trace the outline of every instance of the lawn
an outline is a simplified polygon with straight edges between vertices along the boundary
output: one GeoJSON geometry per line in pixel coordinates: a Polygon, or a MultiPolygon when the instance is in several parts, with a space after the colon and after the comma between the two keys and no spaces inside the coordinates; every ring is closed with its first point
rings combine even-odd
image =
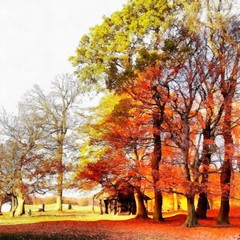
{"type": "Polygon", "coordinates": [[[134,216],[124,215],[121,216],[95,214],[91,213],[91,208],[81,207],[74,206],[72,210],[65,210],[61,213],[55,211],[50,206],[46,206],[46,212],[42,213],[35,212],[33,207],[32,209],[33,213],[32,217],[24,216],[14,218],[10,218],[8,213],[4,213],[0,218],[0,239],[31,239],[35,240],[42,239],[46,240],[51,239],[82,239],[106,240],[110,239],[123,240],[168,240],[177,239],[195,240],[221,239],[219,240],[233,239],[240,240],[240,209],[236,208],[232,209],[230,216],[230,220],[232,224],[230,227],[219,227],[215,225],[217,211],[211,210],[208,214],[208,219],[204,220],[200,220],[200,227],[187,229],[182,226],[186,216],[185,212],[165,213],[165,223],[158,223],[151,220],[144,221],[134,219],[134,216]]]}

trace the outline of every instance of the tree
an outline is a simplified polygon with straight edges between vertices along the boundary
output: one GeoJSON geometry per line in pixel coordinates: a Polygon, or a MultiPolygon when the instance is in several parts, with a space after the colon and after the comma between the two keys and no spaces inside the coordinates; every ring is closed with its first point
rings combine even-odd
{"type": "MultiPolygon", "coordinates": [[[[14,162],[9,159],[9,156],[12,156],[8,153],[7,149],[8,149],[7,143],[2,143],[0,146],[0,163],[1,161],[0,168],[0,174],[1,178],[0,187],[0,194],[1,192],[0,199],[0,210],[2,206],[2,205],[6,200],[11,201],[11,193],[10,195],[12,188],[12,181],[14,173],[14,162]]],[[[2,215],[1,209],[0,211],[0,215],[2,215]]]]}
{"type": "Polygon", "coordinates": [[[200,88],[200,93],[202,100],[202,108],[200,117],[199,122],[199,126],[201,126],[202,149],[199,153],[200,157],[199,161],[199,165],[201,177],[201,183],[203,186],[203,191],[199,194],[199,198],[196,213],[197,211],[197,217],[204,219],[206,218],[207,211],[209,204],[207,194],[208,188],[207,190],[210,163],[213,163],[212,156],[216,151],[216,136],[221,134],[220,128],[222,117],[223,111],[223,107],[222,102],[218,99],[220,99],[218,88],[218,79],[219,75],[216,71],[217,65],[213,65],[216,61],[215,56],[209,55],[208,50],[205,54],[206,59],[205,61],[201,60],[207,65],[204,66],[206,77],[206,81],[203,82],[200,88]]]}
{"type": "MultiPolygon", "coordinates": [[[[238,73],[238,47],[234,38],[236,30],[236,16],[231,17],[231,25],[227,23],[220,12],[226,12],[228,6],[220,1],[215,5],[220,9],[213,18],[209,1],[192,2],[187,0],[181,0],[172,2],[150,0],[146,1],[136,0],[130,2],[119,12],[114,13],[110,18],[105,18],[102,24],[91,29],[88,35],[83,36],[77,49],[75,57],[71,57],[72,64],[77,67],[76,72],[81,82],[93,86],[105,85],[109,89],[117,93],[130,92],[133,99],[137,99],[132,90],[128,91],[129,86],[136,89],[141,81],[138,77],[139,72],[145,72],[152,68],[156,70],[147,79],[144,75],[144,81],[150,81],[149,88],[150,93],[142,102],[152,103],[152,117],[154,129],[153,138],[155,143],[152,161],[153,178],[156,183],[159,179],[158,173],[159,165],[162,160],[162,136],[170,135],[175,145],[180,149],[182,162],[184,167],[185,179],[190,185],[197,185],[201,174],[203,184],[207,182],[207,174],[209,162],[211,157],[207,148],[209,142],[214,142],[214,132],[222,120],[223,113],[228,127],[224,124],[224,139],[229,157],[231,152],[227,146],[232,146],[233,142],[230,136],[230,128],[231,108],[227,110],[227,104],[232,104],[238,73]],[[204,101],[211,101],[211,97],[215,98],[215,88],[218,94],[221,92],[222,98],[216,101],[219,108],[215,121],[209,114],[206,118],[210,117],[212,121],[202,123],[202,129],[194,127],[201,117],[200,109],[204,107],[206,111],[211,111],[208,105],[204,105],[204,101]],[[200,134],[204,134],[204,150],[196,152],[197,147],[193,138],[200,134]],[[193,157],[193,148],[196,154],[201,155],[206,167],[202,173],[199,172],[200,160],[193,157]],[[172,131],[167,131],[164,125],[168,127],[172,131]],[[231,71],[226,71],[228,66],[231,71]],[[210,65],[211,60],[215,61],[210,65]]],[[[197,225],[193,200],[198,190],[190,188],[186,195],[189,207],[189,214],[185,226],[190,227],[197,225]]],[[[225,192],[229,188],[226,184],[230,179],[230,164],[226,159],[223,169],[229,169],[225,173],[222,188],[225,192]]],[[[155,198],[161,202],[161,189],[157,189],[155,198]]],[[[155,212],[153,216],[161,220],[161,214],[155,212]]],[[[161,211],[161,207],[156,207],[155,211],[161,211]]]]}
{"type": "Polygon", "coordinates": [[[95,118],[84,127],[88,136],[88,143],[96,151],[85,153],[89,148],[84,147],[80,164],[77,179],[81,181],[81,186],[88,187],[88,186],[92,187],[96,184],[100,184],[102,188],[106,188],[109,192],[113,188],[117,187],[119,182],[124,182],[135,189],[135,199],[137,203],[137,218],[148,218],[146,209],[143,200],[143,191],[146,187],[146,172],[144,172],[148,162],[147,155],[148,157],[149,139],[145,136],[148,134],[146,130],[147,125],[142,124],[147,120],[136,113],[137,109],[132,106],[131,98],[127,97],[127,95],[119,97],[119,96],[110,95],[105,97],[97,108],[97,112],[94,114],[95,118]],[[113,105],[105,105],[106,102],[111,103],[116,103],[113,105]],[[106,115],[102,113],[106,111],[106,115]],[[117,101],[113,99],[119,99],[117,101]],[[84,159],[86,162],[84,165],[84,159]]]}
{"type": "Polygon", "coordinates": [[[217,221],[218,224],[229,224],[229,217],[228,217],[230,208],[229,204],[230,188],[230,182],[232,169],[233,153],[233,149],[234,143],[232,135],[232,106],[234,101],[238,83],[239,73],[239,60],[240,52],[238,35],[239,33],[239,19],[231,12],[231,4],[225,3],[219,0],[215,6],[208,1],[207,2],[208,20],[210,27],[208,32],[209,36],[209,45],[211,48],[212,52],[216,58],[219,68],[218,67],[219,75],[219,83],[223,106],[223,122],[222,129],[225,148],[224,159],[220,178],[222,193],[221,204],[217,221]]]}
{"type": "MultiPolygon", "coordinates": [[[[88,35],[83,36],[76,52],[78,56],[70,58],[73,64],[79,66],[77,73],[81,81],[86,84],[90,83],[91,85],[95,84],[100,85],[104,81],[108,89],[122,92],[124,88],[124,83],[128,83],[130,79],[135,77],[135,70],[139,69],[143,70],[145,67],[154,66],[155,62],[164,56],[158,55],[161,48],[161,36],[168,32],[168,28],[175,20],[172,14],[176,9],[165,1],[145,1],[139,0],[137,1],[132,1],[124,7],[122,11],[114,13],[110,18],[105,18],[103,24],[92,29],[88,35]]],[[[159,133],[160,129],[157,129],[153,136],[155,139],[155,153],[152,158],[153,178],[156,184],[158,180],[158,171],[161,158],[161,139],[159,133]]],[[[156,105],[153,123],[155,128],[160,128],[161,122],[163,118],[164,108],[164,102],[162,103],[156,98],[157,94],[152,93],[152,97],[156,105]]],[[[162,200],[161,191],[155,189],[156,197],[154,219],[163,221],[161,210],[162,200]]],[[[153,82],[151,88],[152,91],[156,87],[156,83],[153,82]]]]}
{"type": "MultiPolygon", "coordinates": [[[[162,126],[164,122],[166,108],[165,107],[168,100],[169,91],[168,84],[168,78],[171,73],[165,72],[164,76],[162,75],[163,67],[160,63],[156,63],[155,66],[147,67],[143,70],[136,72],[136,76],[132,78],[127,82],[123,84],[124,88],[124,91],[128,93],[136,102],[141,102],[140,109],[141,107],[141,113],[148,116],[148,138],[150,139],[149,144],[152,148],[151,161],[152,176],[153,182],[153,187],[155,199],[153,220],[154,219],[158,221],[163,221],[162,210],[162,193],[157,184],[159,180],[159,169],[160,163],[162,159],[162,148],[163,142],[164,130],[162,126]]],[[[138,59],[138,63],[141,65],[144,60],[144,54],[138,59]]]]}
{"type": "Polygon", "coordinates": [[[44,92],[39,86],[35,85],[33,89],[26,94],[24,105],[41,116],[45,116],[45,123],[47,126],[46,132],[47,136],[45,140],[42,144],[54,162],[55,168],[57,175],[56,183],[57,187],[57,209],[62,212],[62,198],[64,179],[65,164],[64,160],[64,156],[69,156],[69,150],[77,139],[72,139],[68,142],[69,137],[74,135],[73,133],[77,119],[73,118],[75,104],[77,103],[80,92],[80,87],[77,81],[74,80],[73,76],[68,74],[58,75],[52,83],[52,91],[46,94],[44,92]]]}
{"type": "Polygon", "coordinates": [[[4,110],[1,114],[0,118],[1,130],[3,138],[2,146],[3,146],[1,159],[6,163],[1,167],[2,173],[4,176],[5,194],[10,194],[12,197],[12,216],[19,216],[25,213],[24,211],[24,207],[26,196],[31,193],[44,191],[46,183],[45,180],[45,171],[41,170],[45,168],[45,163],[46,157],[42,152],[42,148],[40,144],[41,140],[45,137],[44,132],[44,124],[43,119],[33,113],[27,112],[22,108],[19,108],[19,112],[17,116],[7,114],[4,110]]]}

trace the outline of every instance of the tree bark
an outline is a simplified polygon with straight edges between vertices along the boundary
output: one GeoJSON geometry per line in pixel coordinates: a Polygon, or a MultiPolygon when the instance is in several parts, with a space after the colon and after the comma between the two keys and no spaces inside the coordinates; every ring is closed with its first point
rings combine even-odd
{"type": "Polygon", "coordinates": [[[20,193],[16,196],[12,196],[11,210],[10,215],[12,217],[16,216],[20,216],[24,214],[25,214],[25,199],[23,195],[23,194],[20,193]]]}
{"type": "Polygon", "coordinates": [[[208,172],[211,159],[211,143],[208,142],[212,140],[213,140],[212,137],[210,125],[208,127],[207,125],[203,132],[203,141],[202,160],[202,178],[201,183],[203,186],[203,190],[199,195],[198,203],[196,212],[197,218],[202,219],[206,219],[207,215],[207,210],[209,205],[207,195],[207,194],[208,172]]]}
{"type": "Polygon", "coordinates": [[[3,215],[2,210],[3,201],[0,201],[0,215],[3,215]]]}
{"type": "Polygon", "coordinates": [[[221,173],[220,180],[222,196],[221,197],[221,203],[219,213],[217,219],[217,224],[220,225],[226,225],[230,224],[229,219],[230,203],[229,205],[230,189],[230,184],[232,167],[233,149],[233,138],[231,132],[231,125],[232,107],[232,103],[233,95],[231,96],[227,96],[227,94],[225,100],[224,98],[225,104],[224,102],[225,107],[224,108],[225,112],[223,128],[223,134],[225,145],[225,151],[224,160],[221,173]]]}
{"type": "Polygon", "coordinates": [[[157,114],[154,114],[153,118],[154,132],[153,136],[154,140],[154,147],[153,156],[151,161],[152,175],[153,179],[154,197],[155,197],[154,208],[153,219],[159,221],[164,221],[162,214],[162,207],[163,199],[161,190],[158,189],[157,184],[159,180],[159,166],[162,156],[162,150],[160,130],[161,122],[160,116],[157,112],[157,114]]]}
{"type": "Polygon", "coordinates": [[[229,205],[230,189],[230,184],[232,167],[233,149],[233,139],[231,129],[232,125],[231,127],[232,120],[231,122],[232,114],[232,103],[236,87],[236,82],[234,86],[233,82],[231,86],[232,91],[228,92],[224,91],[223,89],[222,94],[224,97],[224,111],[225,115],[224,116],[223,131],[223,135],[225,146],[225,151],[224,160],[221,172],[220,180],[221,188],[221,203],[219,213],[217,219],[217,224],[220,225],[226,225],[230,224],[229,219],[230,203],[229,205]]]}
{"type": "Polygon", "coordinates": [[[188,211],[187,218],[184,224],[185,227],[194,227],[198,226],[198,223],[195,210],[194,203],[194,198],[192,195],[191,197],[187,197],[187,209],[188,211]]]}
{"type": "Polygon", "coordinates": [[[225,147],[225,152],[223,165],[220,178],[221,188],[222,194],[221,199],[221,203],[219,212],[217,220],[217,225],[226,225],[230,224],[229,219],[230,203],[229,205],[230,189],[230,184],[232,167],[233,151],[234,153],[233,143],[234,143],[232,135],[232,106],[237,86],[237,82],[239,71],[239,65],[240,49],[238,46],[236,55],[234,57],[234,62],[232,70],[230,76],[226,79],[226,73],[231,70],[226,70],[226,57],[224,52],[225,48],[222,46],[220,53],[220,62],[222,70],[221,77],[221,91],[223,98],[224,113],[225,113],[224,117],[223,128],[223,135],[225,147]]]}
{"type": "Polygon", "coordinates": [[[12,196],[11,215],[10,213],[11,217],[17,216],[21,216],[21,215],[25,214],[25,195],[22,191],[22,187],[24,186],[20,185],[21,188],[17,188],[16,187],[15,192],[12,196]]]}
{"type": "Polygon", "coordinates": [[[105,210],[105,214],[109,214],[109,210],[108,212],[109,208],[109,201],[108,200],[104,200],[105,210]]]}
{"type": "Polygon", "coordinates": [[[11,209],[10,216],[13,217],[14,217],[17,206],[17,198],[13,195],[11,198],[11,209]]]}
{"type": "Polygon", "coordinates": [[[20,216],[24,214],[25,214],[25,198],[24,200],[23,196],[19,195],[18,197],[17,195],[17,207],[15,212],[15,216],[20,216]]]}
{"type": "Polygon", "coordinates": [[[57,209],[58,211],[62,211],[62,190],[60,189],[58,189],[57,196],[57,202],[56,200],[57,209]]]}
{"type": "Polygon", "coordinates": [[[220,225],[228,225],[230,224],[229,217],[230,206],[229,202],[230,190],[231,169],[231,165],[230,161],[225,161],[223,164],[223,166],[220,179],[222,192],[220,209],[219,212],[217,219],[217,224],[220,225]]]}
{"type": "Polygon", "coordinates": [[[155,200],[154,209],[153,220],[155,220],[163,222],[164,220],[162,213],[162,194],[160,190],[159,192],[156,188],[155,190],[155,200]]]}
{"type": "MultiPolygon", "coordinates": [[[[182,125],[183,127],[183,133],[185,136],[185,141],[181,147],[183,156],[184,164],[184,174],[185,180],[186,180],[190,183],[192,183],[191,176],[190,168],[189,163],[189,156],[190,140],[190,136],[189,123],[187,117],[185,117],[182,125]]],[[[195,195],[194,190],[190,189],[186,196],[187,198],[187,212],[188,210],[187,218],[184,224],[185,227],[194,227],[199,225],[197,220],[195,208],[194,203],[194,197],[195,195]]]]}
{"type": "Polygon", "coordinates": [[[103,210],[102,201],[100,198],[99,202],[100,208],[100,214],[102,215],[103,214],[103,210]]]}
{"type": "Polygon", "coordinates": [[[62,162],[63,154],[63,136],[60,136],[60,140],[58,142],[59,145],[57,150],[58,164],[57,171],[58,169],[57,186],[57,201],[56,206],[57,204],[57,209],[58,211],[62,211],[62,203],[63,183],[63,166],[62,162]]]}
{"type": "Polygon", "coordinates": [[[136,188],[135,191],[135,195],[134,193],[135,198],[137,211],[136,216],[136,218],[141,219],[148,219],[148,216],[146,208],[144,204],[143,194],[142,193],[139,188],[136,188]]]}
{"type": "Polygon", "coordinates": [[[217,224],[220,225],[229,225],[230,223],[229,219],[229,215],[230,207],[229,200],[228,196],[224,195],[222,195],[221,198],[221,203],[219,213],[217,219],[217,224]]]}
{"type": "Polygon", "coordinates": [[[207,212],[209,204],[208,202],[207,193],[203,192],[199,194],[198,204],[197,207],[196,214],[197,218],[202,219],[206,219],[207,217],[207,212]]]}

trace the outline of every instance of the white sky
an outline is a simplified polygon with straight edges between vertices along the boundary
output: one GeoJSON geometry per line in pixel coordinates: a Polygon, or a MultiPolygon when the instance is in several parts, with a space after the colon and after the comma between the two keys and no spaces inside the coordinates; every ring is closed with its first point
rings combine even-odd
{"type": "Polygon", "coordinates": [[[36,83],[45,88],[49,86],[51,82],[57,74],[66,73],[71,73],[74,69],[68,61],[69,56],[74,55],[74,52],[82,35],[88,32],[88,29],[96,24],[101,23],[103,15],[110,16],[115,10],[120,10],[122,6],[128,0],[0,0],[0,107],[4,107],[9,112],[15,112],[17,108],[17,104],[26,91],[30,89],[36,83]]]}

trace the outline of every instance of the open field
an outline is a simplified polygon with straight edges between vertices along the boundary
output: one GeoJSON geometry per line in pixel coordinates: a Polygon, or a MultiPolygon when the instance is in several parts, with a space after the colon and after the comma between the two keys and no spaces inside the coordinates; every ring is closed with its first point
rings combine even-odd
{"type": "Polygon", "coordinates": [[[172,240],[183,239],[198,240],[202,239],[206,240],[217,239],[223,240],[230,239],[240,239],[240,209],[236,208],[232,210],[230,215],[231,227],[216,227],[215,222],[217,211],[211,210],[208,215],[208,220],[200,220],[200,226],[196,228],[186,229],[182,225],[186,217],[185,212],[165,213],[165,223],[157,223],[151,220],[144,221],[134,219],[134,216],[125,215],[121,216],[93,214],[90,207],[76,207],[71,210],[68,210],[61,213],[52,210],[51,206],[46,206],[46,212],[42,213],[34,212],[31,217],[25,216],[10,218],[8,213],[4,213],[0,218],[0,240],[9,239],[46,239],[85,239],[108,240],[113,239],[120,240],[172,240]]]}

